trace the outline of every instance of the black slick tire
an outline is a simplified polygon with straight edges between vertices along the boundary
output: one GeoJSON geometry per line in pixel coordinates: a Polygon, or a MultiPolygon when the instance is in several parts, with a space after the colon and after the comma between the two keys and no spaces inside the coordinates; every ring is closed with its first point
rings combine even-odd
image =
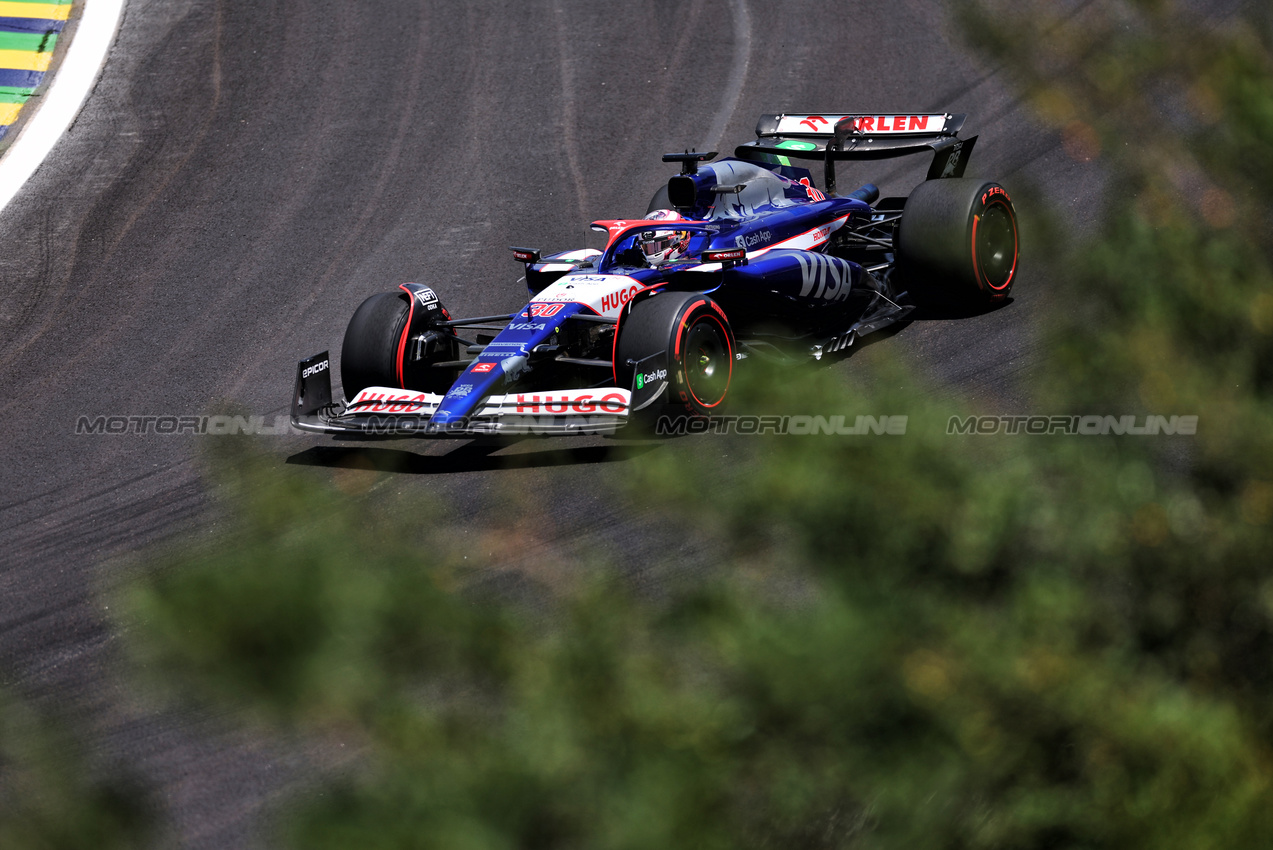
{"type": "Polygon", "coordinates": [[[707,295],[700,293],[662,292],[633,302],[620,318],[615,346],[615,375],[618,386],[627,388],[633,385],[636,364],[658,354],[666,365],[668,388],[668,405],[673,411],[698,416],[706,416],[718,411],[725,400],[732,375],[736,343],[727,318],[719,306],[707,295]]]}
{"type": "Polygon", "coordinates": [[[1019,251],[1019,236],[1015,211],[1008,193],[998,183],[971,178],[949,179],[930,180],[915,188],[906,203],[895,239],[897,268],[903,285],[921,302],[951,305],[985,305],[1007,299],[1015,281],[1019,251]]]}
{"type": "Polygon", "coordinates": [[[357,309],[346,328],[341,353],[341,378],[345,397],[351,399],[361,390],[370,386],[399,387],[397,355],[409,313],[409,304],[405,295],[400,293],[382,293],[368,297],[357,309]]]}
{"type": "Polygon", "coordinates": [[[657,210],[666,209],[674,209],[671,204],[669,197],[669,192],[668,188],[665,184],[657,190],[653,195],[646,211],[647,215],[657,210]]]}

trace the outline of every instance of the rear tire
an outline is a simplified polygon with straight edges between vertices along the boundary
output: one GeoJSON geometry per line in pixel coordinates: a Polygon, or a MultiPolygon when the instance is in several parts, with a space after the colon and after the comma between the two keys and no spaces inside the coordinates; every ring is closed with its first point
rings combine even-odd
{"type": "Polygon", "coordinates": [[[726,397],[731,378],[736,344],[727,317],[712,299],[701,293],[662,292],[634,302],[621,316],[615,350],[615,373],[619,386],[627,388],[633,385],[635,363],[657,354],[664,354],[668,372],[669,404],[676,410],[696,416],[706,416],[719,410],[726,397]]]}
{"type": "Polygon", "coordinates": [[[664,185],[654,193],[646,212],[647,215],[657,210],[666,209],[674,209],[670,202],[668,186],[664,185]]]}
{"type": "Polygon", "coordinates": [[[897,267],[904,286],[921,302],[962,305],[983,305],[1006,300],[1014,283],[1019,251],[1019,237],[1014,207],[1008,194],[998,183],[974,179],[946,179],[929,180],[916,188],[906,203],[895,240],[897,267]]]}

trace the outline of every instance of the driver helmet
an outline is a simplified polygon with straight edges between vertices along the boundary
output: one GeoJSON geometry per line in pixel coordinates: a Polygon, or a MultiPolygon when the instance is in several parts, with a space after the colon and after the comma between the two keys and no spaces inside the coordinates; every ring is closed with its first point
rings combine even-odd
{"type": "MultiPolygon", "coordinates": [[[[689,230],[650,230],[640,232],[638,239],[639,247],[650,265],[655,266],[676,260],[685,255],[691,235],[689,230]]],[[[686,220],[679,212],[667,209],[659,209],[646,215],[644,219],[658,221],[679,221],[686,220]]]]}

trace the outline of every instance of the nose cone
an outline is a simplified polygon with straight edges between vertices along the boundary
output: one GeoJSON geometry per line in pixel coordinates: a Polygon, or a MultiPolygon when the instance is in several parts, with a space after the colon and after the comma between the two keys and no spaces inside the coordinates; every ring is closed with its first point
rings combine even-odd
{"type": "Polygon", "coordinates": [[[529,369],[529,353],[536,346],[546,341],[555,334],[564,319],[581,308],[580,304],[565,304],[557,316],[549,320],[529,320],[529,309],[523,309],[524,318],[517,317],[493,339],[459,377],[446,394],[426,429],[426,434],[440,434],[450,430],[462,430],[467,427],[468,420],[481,406],[485,399],[515,381],[529,369]]]}

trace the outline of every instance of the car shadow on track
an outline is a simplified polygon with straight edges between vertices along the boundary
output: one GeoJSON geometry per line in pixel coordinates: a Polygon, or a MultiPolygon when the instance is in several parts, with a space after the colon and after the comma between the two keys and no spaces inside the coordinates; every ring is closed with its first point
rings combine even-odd
{"type": "Polygon", "coordinates": [[[629,443],[571,447],[547,446],[542,450],[495,454],[499,450],[512,445],[508,442],[474,441],[458,446],[446,454],[426,455],[404,450],[362,445],[333,445],[315,446],[287,458],[289,464],[407,474],[437,475],[496,470],[522,469],[619,462],[645,454],[658,448],[659,443],[629,443]]]}
{"type": "Polygon", "coordinates": [[[1014,300],[1011,296],[1000,301],[989,304],[966,304],[954,306],[922,306],[917,308],[908,318],[913,321],[932,321],[965,319],[996,312],[1009,306],[1014,300]]]}
{"type": "Polygon", "coordinates": [[[821,359],[813,362],[813,369],[824,369],[832,367],[851,358],[860,351],[871,346],[900,334],[913,324],[915,313],[903,320],[866,336],[854,340],[853,344],[837,352],[825,354],[821,359]]]}
{"type": "Polygon", "coordinates": [[[814,368],[828,368],[849,359],[860,351],[873,345],[901,334],[917,322],[946,321],[971,318],[996,312],[1010,305],[1014,300],[1010,297],[999,302],[988,304],[945,306],[926,305],[918,307],[902,320],[881,330],[855,340],[854,344],[839,351],[824,356],[816,364],[814,368]]]}

